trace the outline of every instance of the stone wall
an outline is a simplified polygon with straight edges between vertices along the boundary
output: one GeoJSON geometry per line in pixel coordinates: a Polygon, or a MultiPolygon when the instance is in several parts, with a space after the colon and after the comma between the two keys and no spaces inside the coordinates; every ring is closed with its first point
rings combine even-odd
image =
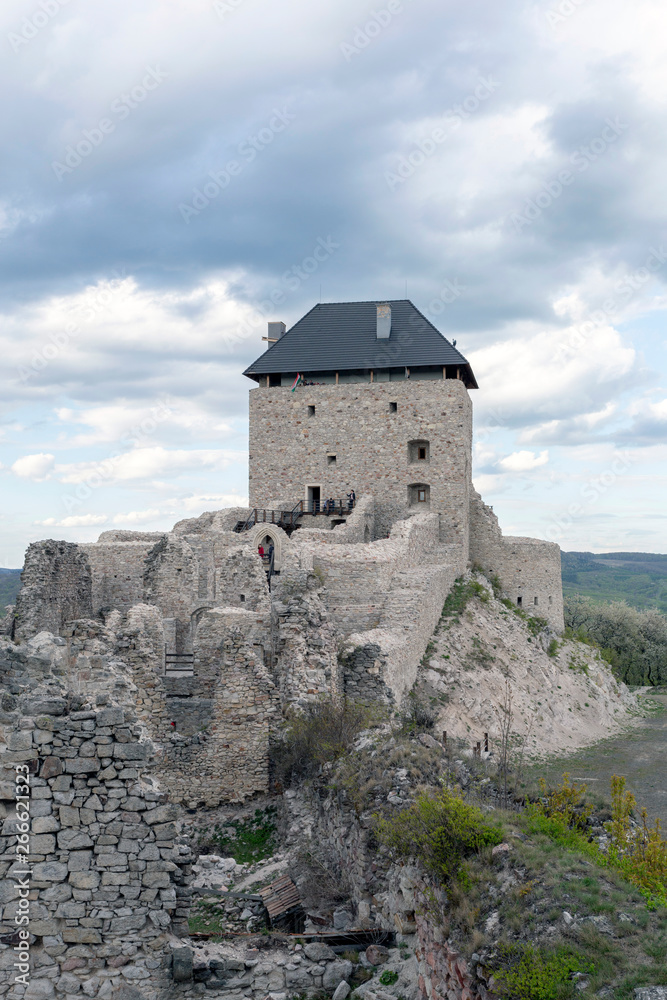
{"type": "Polygon", "coordinates": [[[96,543],[79,544],[79,549],[86,554],[91,568],[92,584],[92,615],[107,614],[114,609],[124,613],[133,605],[144,601],[144,574],[146,557],[161,536],[150,535],[134,539],[129,538],[132,532],[105,532],[96,543]]]}
{"type": "Polygon", "coordinates": [[[328,496],[343,499],[352,487],[359,496],[370,494],[375,497],[376,537],[384,537],[395,522],[413,511],[408,488],[418,483],[429,486],[430,500],[413,506],[441,514],[442,538],[468,551],[468,511],[471,471],[472,405],[463,381],[453,380],[407,382],[306,386],[293,393],[287,388],[258,388],[250,390],[250,502],[253,507],[267,508],[275,496],[308,499],[307,486],[320,486],[322,501],[328,496]],[[419,461],[409,443],[417,440],[427,442],[427,459],[419,461]]]}
{"type": "Polygon", "coordinates": [[[259,615],[242,610],[215,609],[204,613],[197,629],[195,641],[195,674],[203,681],[208,678],[212,700],[208,735],[203,739],[197,734],[189,739],[173,742],[160,769],[173,801],[185,802],[192,808],[200,803],[213,807],[223,801],[239,802],[251,796],[268,790],[270,733],[278,714],[277,691],[264,661],[265,620],[259,615]]]}
{"type": "Polygon", "coordinates": [[[28,548],[22,575],[22,585],[15,605],[14,634],[17,640],[28,638],[40,631],[50,631],[58,633],[64,623],[73,619],[92,616],[92,594],[90,565],[86,556],[77,545],[62,541],[47,540],[31,544],[28,548]]]}
{"type": "Polygon", "coordinates": [[[522,607],[527,613],[545,618],[555,630],[560,632],[564,629],[560,547],[555,543],[524,537],[503,536],[496,517],[491,508],[484,504],[479,495],[475,493],[471,499],[470,522],[471,526],[470,547],[470,557],[472,564],[480,567],[487,576],[497,575],[502,585],[503,595],[522,607]]]}
{"type": "MultiPolygon", "coordinates": [[[[0,643],[0,680],[3,692],[0,738],[0,811],[3,821],[0,843],[0,994],[42,1000],[70,997],[80,992],[101,1000],[123,995],[149,999],[170,986],[171,935],[186,933],[189,899],[190,850],[178,842],[177,811],[149,772],[155,762],[155,749],[130,705],[111,704],[114,695],[132,696],[133,685],[122,665],[105,664],[104,675],[95,680],[97,704],[68,686],[68,640],[42,635],[20,647],[0,643]],[[27,990],[16,979],[17,915],[23,912],[22,893],[28,888],[30,903],[30,976],[27,990]],[[16,774],[29,777],[29,809],[16,811],[16,774]],[[28,840],[27,867],[20,847],[28,840]]],[[[71,637],[79,655],[89,656],[91,673],[99,670],[94,650],[99,638],[71,637]]],[[[82,676],[83,690],[94,678],[82,676]]]]}

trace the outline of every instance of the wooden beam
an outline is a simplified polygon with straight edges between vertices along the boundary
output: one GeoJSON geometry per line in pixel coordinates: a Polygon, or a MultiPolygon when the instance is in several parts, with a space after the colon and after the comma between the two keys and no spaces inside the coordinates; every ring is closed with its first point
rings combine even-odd
{"type": "Polygon", "coordinates": [[[278,338],[262,337],[262,341],[271,342],[269,343],[274,343],[278,342],[278,338]]]}
{"type": "Polygon", "coordinates": [[[335,384],[338,385],[339,383],[339,374],[336,370],[335,377],[335,384]]]}

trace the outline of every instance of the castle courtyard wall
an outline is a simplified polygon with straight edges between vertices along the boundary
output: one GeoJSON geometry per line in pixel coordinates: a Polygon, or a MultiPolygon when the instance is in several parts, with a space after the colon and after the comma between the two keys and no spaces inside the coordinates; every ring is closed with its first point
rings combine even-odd
{"type": "Polygon", "coordinates": [[[479,494],[474,493],[471,499],[470,521],[471,527],[470,556],[471,563],[480,567],[487,576],[497,576],[501,583],[503,595],[532,615],[545,618],[556,631],[562,631],[564,627],[560,548],[556,543],[525,537],[503,536],[496,517],[490,507],[483,503],[479,494]]]}

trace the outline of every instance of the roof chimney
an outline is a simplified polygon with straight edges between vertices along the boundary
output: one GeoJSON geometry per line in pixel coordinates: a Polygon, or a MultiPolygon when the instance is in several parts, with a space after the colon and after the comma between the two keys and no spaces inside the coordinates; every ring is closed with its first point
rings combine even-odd
{"type": "Polygon", "coordinates": [[[268,341],[276,342],[283,336],[286,331],[286,326],[284,322],[280,321],[276,321],[274,322],[268,322],[268,341]]]}
{"type": "Polygon", "coordinates": [[[379,303],[376,305],[377,313],[376,339],[389,339],[391,331],[391,306],[387,303],[379,303]]]}

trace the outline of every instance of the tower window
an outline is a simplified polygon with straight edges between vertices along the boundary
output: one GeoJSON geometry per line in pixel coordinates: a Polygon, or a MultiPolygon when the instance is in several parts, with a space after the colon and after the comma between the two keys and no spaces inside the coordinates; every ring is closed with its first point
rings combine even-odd
{"type": "Polygon", "coordinates": [[[308,416],[311,417],[315,415],[315,405],[308,405],[308,416]]]}
{"type": "Polygon", "coordinates": [[[517,606],[520,607],[522,606],[522,596],[518,596],[517,599],[517,606]]]}
{"type": "Polygon", "coordinates": [[[430,448],[429,441],[425,440],[413,440],[408,442],[408,449],[407,460],[409,464],[420,462],[429,462],[430,458],[430,448]]]}
{"type": "Polygon", "coordinates": [[[335,465],[337,460],[337,456],[334,454],[328,454],[327,457],[327,462],[328,466],[335,465]]]}
{"type": "Polygon", "coordinates": [[[422,504],[428,504],[430,500],[430,487],[428,484],[420,483],[416,483],[408,486],[408,504],[411,506],[422,504]]]}
{"type": "Polygon", "coordinates": [[[397,412],[397,402],[389,402],[389,413],[393,413],[397,412]]]}
{"type": "Polygon", "coordinates": [[[549,606],[552,606],[553,601],[551,596],[548,597],[548,602],[549,606]]]}
{"type": "Polygon", "coordinates": [[[534,598],[534,605],[537,606],[538,606],[538,598],[536,595],[534,598]]]}
{"type": "Polygon", "coordinates": [[[244,594],[241,594],[240,596],[240,600],[241,602],[245,602],[246,599],[244,594]]]}

